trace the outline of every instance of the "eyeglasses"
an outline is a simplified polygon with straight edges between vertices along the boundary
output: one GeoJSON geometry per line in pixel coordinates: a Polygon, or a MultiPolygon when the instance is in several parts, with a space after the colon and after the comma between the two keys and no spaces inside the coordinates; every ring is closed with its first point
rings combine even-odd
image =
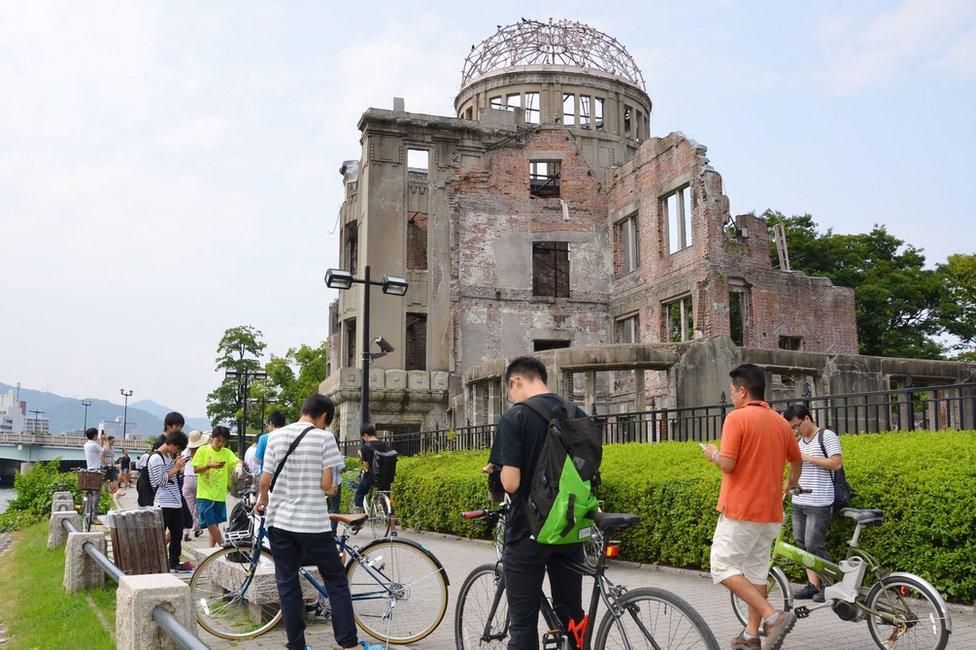
{"type": "Polygon", "coordinates": [[[794,432],[798,432],[800,428],[803,424],[803,422],[802,421],[795,424],[791,425],[791,427],[794,432]]]}

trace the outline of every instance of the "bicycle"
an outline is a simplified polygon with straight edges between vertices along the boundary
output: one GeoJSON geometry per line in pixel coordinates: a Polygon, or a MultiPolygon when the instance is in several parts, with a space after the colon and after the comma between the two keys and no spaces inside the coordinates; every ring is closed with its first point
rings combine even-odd
{"type": "MultiPolygon", "coordinates": [[[[951,629],[951,620],[944,599],[932,585],[919,576],[910,573],[886,571],[875,558],[857,545],[863,529],[884,522],[883,511],[875,509],[842,508],[840,514],[856,521],[846,559],[838,563],[831,562],[784,541],[784,530],[780,531],[773,548],[767,585],[769,602],[778,602],[782,598],[784,611],[793,610],[798,618],[805,618],[815,611],[829,606],[841,620],[855,622],[866,620],[873,640],[879,648],[891,649],[896,647],[931,648],[941,650],[946,647],[951,629]],[[825,602],[811,607],[794,605],[790,582],[776,561],[791,562],[810,569],[820,575],[825,586],[825,602]],[[865,584],[868,574],[874,579],[865,584]],[[925,636],[918,640],[916,632],[925,636]],[[919,613],[924,606],[928,613],[919,613]]],[[[734,612],[741,624],[747,625],[748,606],[732,593],[731,598],[734,612]]],[[[805,489],[796,489],[789,491],[790,496],[812,492],[805,489]]]]}
{"type": "MultiPolygon", "coordinates": [[[[607,560],[619,556],[619,543],[610,541],[607,535],[636,525],[640,520],[636,515],[596,512],[592,516],[596,525],[593,534],[602,550],[594,565],[559,558],[558,562],[575,573],[595,579],[588,610],[582,621],[564,626],[556,615],[548,598],[543,594],[540,610],[549,630],[543,635],[542,646],[545,650],[568,650],[571,646],[570,635],[581,650],[612,648],[702,648],[718,650],[718,643],[705,621],[693,607],[675,594],[656,588],[627,589],[612,582],[606,577],[607,560]],[[601,600],[607,609],[594,636],[590,621],[594,620],[601,600]]],[[[507,642],[509,620],[504,594],[505,586],[501,560],[474,568],[460,588],[455,614],[455,642],[458,650],[477,648],[504,648],[507,642]]],[[[462,519],[481,519],[493,527],[507,516],[508,508],[504,505],[496,510],[484,510],[462,513],[462,519]]]]}
{"type": "Polygon", "coordinates": [[[102,486],[107,482],[106,473],[101,470],[78,469],[77,474],[78,488],[83,491],[82,502],[82,530],[89,533],[97,521],[102,486]]]}
{"type": "MultiPolygon", "coordinates": [[[[394,521],[392,503],[389,490],[381,490],[375,486],[368,497],[364,500],[363,507],[364,512],[367,516],[367,521],[372,539],[388,538],[392,533],[394,521]]],[[[348,484],[350,489],[356,491],[360,483],[353,481],[348,484]]]]}
{"type": "MultiPolygon", "coordinates": [[[[349,544],[350,532],[354,534],[367,522],[367,516],[362,515],[330,515],[330,519],[344,526],[336,541],[340,553],[347,558],[346,573],[355,608],[354,619],[363,632],[387,643],[413,643],[431,634],[442,621],[447,608],[449,580],[446,571],[436,557],[423,546],[410,540],[394,537],[372,540],[361,548],[349,544]]],[[[249,530],[227,532],[224,546],[201,561],[191,576],[189,583],[198,623],[211,634],[228,640],[249,640],[266,633],[277,625],[282,616],[274,575],[274,557],[266,540],[265,517],[259,516],[256,526],[253,511],[254,495],[248,492],[241,496],[252,515],[249,530]]],[[[304,566],[299,572],[316,596],[328,597],[326,589],[304,566]]]]}

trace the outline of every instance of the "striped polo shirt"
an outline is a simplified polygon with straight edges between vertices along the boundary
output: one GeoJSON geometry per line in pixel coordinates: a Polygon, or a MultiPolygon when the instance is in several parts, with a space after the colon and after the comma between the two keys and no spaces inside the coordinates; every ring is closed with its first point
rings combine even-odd
{"type": "MultiPolygon", "coordinates": [[[[334,435],[330,431],[311,428],[285,462],[269,499],[266,518],[266,526],[299,533],[317,533],[331,531],[326,494],[322,491],[321,481],[323,473],[326,469],[341,468],[344,464],[344,459],[339,451],[334,435]]],[[[296,422],[275,430],[269,434],[263,469],[265,473],[273,475],[291,444],[310,424],[303,422],[296,422]]]]}
{"type": "Polygon", "coordinates": [[[153,453],[150,457],[147,464],[150,484],[156,491],[154,499],[154,505],[163,508],[181,508],[182,504],[179,484],[177,475],[172,478],[167,478],[167,474],[174,467],[174,458],[161,453],[153,453]]]}
{"type": "MultiPolygon", "coordinates": [[[[822,507],[832,505],[834,500],[834,489],[830,470],[819,467],[805,460],[799,482],[802,488],[813,490],[812,493],[796,495],[792,498],[792,502],[798,505],[822,507]]],[[[828,429],[823,429],[823,444],[827,452],[825,456],[820,444],[818,435],[814,435],[809,441],[800,436],[798,443],[801,454],[824,458],[841,454],[841,446],[837,435],[828,429]]]]}

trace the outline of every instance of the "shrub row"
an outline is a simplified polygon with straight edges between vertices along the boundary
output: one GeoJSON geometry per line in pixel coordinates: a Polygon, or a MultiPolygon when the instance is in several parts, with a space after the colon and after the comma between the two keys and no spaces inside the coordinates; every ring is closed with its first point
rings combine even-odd
{"type": "MultiPolygon", "coordinates": [[[[8,508],[0,516],[0,532],[18,530],[50,515],[53,493],[60,491],[68,491],[72,493],[76,502],[81,502],[82,492],[78,489],[76,474],[72,472],[59,472],[60,460],[54,460],[46,463],[36,462],[27,473],[19,474],[15,477],[14,486],[16,497],[8,503],[8,508]]],[[[111,497],[103,490],[100,505],[102,513],[111,505],[111,497]]]]}
{"type": "MultiPolygon", "coordinates": [[[[878,557],[887,568],[917,573],[932,581],[948,599],[972,603],[976,598],[976,431],[942,431],[849,436],[841,437],[848,480],[856,494],[850,505],[883,509],[886,517],[884,524],[864,531],[861,546],[878,557]]],[[[707,570],[711,538],[717,518],[715,507],[721,478],[718,470],[703,459],[696,443],[610,444],[604,449],[602,497],[605,511],[632,512],[641,516],[641,525],[621,534],[625,560],[707,570]]],[[[402,526],[472,537],[488,537],[488,531],[477,523],[461,522],[459,512],[488,506],[485,476],[479,472],[487,458],[487,451],[466,451],[424,455],[400,460],[392,497],[402,526]]],[[[844,557],[854,522],[836,515],[828,537],[828,547],[835,558],[844,557]]]]}

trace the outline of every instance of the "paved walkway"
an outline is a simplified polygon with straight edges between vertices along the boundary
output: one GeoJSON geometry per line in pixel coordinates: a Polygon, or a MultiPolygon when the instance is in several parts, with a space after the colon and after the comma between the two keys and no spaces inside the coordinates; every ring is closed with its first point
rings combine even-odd
{"type": "MultiPolygon", "coordinates": [[[[674,592],[693,605],[710,625],[721,647],[727,647],[728,640],[741,630],[732,612],[728,594],[724,588],[712,584],[710,579],[697,572],[636,567],[618,564],[607,573],[613,581],[631,588],[653,586],[674,592]]],[[[453,615],[456,594],[467,574],[478,565],[494,561],[495,553],[493,546],[487,542],[457,539],[437,534],[407,532],[401,534],[425,545],[437,556],[446,568],[450,582],[448,610],[442,623],[429,637],[409,647],[442,650],[453,647],[453,615]]],[[[810,618],[799,621],[783,647],[787,649],[807,649],[856,650],[875,647],[865,623],[851,623],[840,620],[829,609],[813,612],[810,618]]],[[[953,628],[949,648],[976,648],[976,613],[971,609],[953,607],[951,612],[953,628]]],[[[280,627],[254,641],[234,644],[211,637],[200,629],[201,637],[214,648],[234,648],[284,647],[284,633],[280,627]]],[[[311,623],[307,632],[307,640],[313,649],[336,647],[328,623],[311,623]]],[[[127,507],[134,503],[135,492],[133,488],[121,502],[127,507]]],[[[593,582],[584,580],[584,594],[588,594],[593,582]]],[[[192,543],[194,547],[200,546],[205,536],[192,543]]]]}

